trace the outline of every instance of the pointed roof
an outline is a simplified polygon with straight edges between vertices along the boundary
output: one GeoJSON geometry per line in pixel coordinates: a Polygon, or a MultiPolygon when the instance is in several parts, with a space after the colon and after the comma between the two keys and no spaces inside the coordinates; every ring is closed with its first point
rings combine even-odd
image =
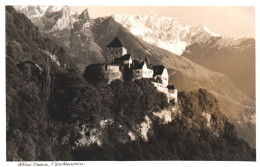
{"type": "Polygon", "coordinates": [[[154,76],[158,75],[162,75],[163,71],[165,67],[162,65],[156,65],[158,66],[153,66],[154,76]]]}
{"type": "Polygon", "coordinates": [[[134,60],[133,65],[133,69],[142,69],[145,62],[144,61],[140,62],[136,60],[134,60]]]}
{"type": "Polygon", "coordinates": [[[174,90],[175,88],[175,86],[173,85],[168,85],[167,88],[171,90],[174,90]]]}
{"type": "Polygon", "coordinates": [[[153,70],[153,65],[149,63],[146,62],[147,68],[153,70]]]}
{"type": "Polygon", "coordinates": [[[109,43],[106,47],[123,47],[123,45],[117,36],[114,40],[109,43]]]}
{"type": "Polygon", "coordinates": [[[106,65],[108,66],[121,66],[121,65],[113,62],[108,64],[106,65]]]}

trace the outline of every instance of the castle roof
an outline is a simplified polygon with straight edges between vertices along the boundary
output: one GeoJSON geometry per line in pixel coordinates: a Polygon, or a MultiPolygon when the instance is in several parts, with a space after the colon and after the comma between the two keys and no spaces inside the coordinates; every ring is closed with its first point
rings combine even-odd
{"type": "Polygon", "coordinates": [[[146,62],[147,68],[152,69],[153,69],[153,65],[149,63],[146,62]]]}
{"type": "Polygon", "coordinates": [[[168,85],[167,88],[173,90],[175,89],[175,86],[173,85],[168,85]]]}
{"type": "Polygon", "coordinates": [[[153,66],[154,76],[157,75],[162,75],[163,71],[165,67],[162,65],[155,65],[157,66],[153,66]]]}
{"type": "Polygon", "coordinates": [[[117,36],[114,40],[109,43],[106,47],[123,47],[123,45],[117,36]]]}
{"type": "Polygon", "coordinates": [[[136,60],[134,60],[133,65],[133,69],[142,69],[143,66],[145,62],[141,61],[143,62],[140,62],[136,60]]]}
{"type": "Polygon", "coordinates": [[[106,65],[108,66],[122,66],[120,64],[113,62],[108,64],[106,65]]]}
{"type": "Polygon", "coordinates": [[[129,60],[131,56],[131,54],[127,54],[123,55],[123,56],[119,58],[115,58],[114,60],[116,61],[125,60],[129,60]]]}

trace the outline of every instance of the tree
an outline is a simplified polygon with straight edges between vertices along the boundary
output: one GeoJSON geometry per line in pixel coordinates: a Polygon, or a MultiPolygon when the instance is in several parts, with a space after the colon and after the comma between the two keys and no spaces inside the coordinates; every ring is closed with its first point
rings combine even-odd
{"type": "Polygon", "coordinates": [[[90,83],[95,84],[97,84],[103,81],[104,82],[105,82],[104,77],[105,79],[104,74],[105,76],[104,71],[104,67],[105,69],[104,65],[100,64],[91,64],[93,65],[89,65],[86,67],[83,75],[86,80],[90,83]]]}

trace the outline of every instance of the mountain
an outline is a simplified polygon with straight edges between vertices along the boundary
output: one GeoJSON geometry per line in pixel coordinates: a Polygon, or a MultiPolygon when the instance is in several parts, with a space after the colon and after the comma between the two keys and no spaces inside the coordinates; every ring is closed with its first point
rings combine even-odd
{"type": "Polygon", "coordinates": [[[42,19],[43,16],[48,7],[49,6],[15,6],[15,8],[16,10],[21,12],[25,14],[31,21],[41,29],[45,26],[45,25],[42,19]]]}
{"type": "Polygon", "coordinates": [[[171,17],[167,17],[156,14],[150,16],[138,15],[127,15],[114,14],[112,18],[126,28],[133,34],[139,37],[148,43],[170,51],[175,54],[180,55],[182,54],[186,47],[188,45],[199,39],[202,40],[210,36],[220,36],[219,34],[213,33],[205,26],[198,26],[192,27],[171,17]]]}
{"type": "Polygon", "coordinates": [[[26,14],[29,19],[37,26],[45,31],[49,31],[50,32],[58,30],[63,30],[61,29],[67,28],[69,29],[73,27],[73,24],[75,21],[73,14],[68,6],[19,6],[15,6],[16,10],[25,14],[26,14]]]}
{"type": "Polygon", "coordinates": [[[88,9],[85,9],[78,17],[78,19],[83,20],[90,20],[90,18],[89,14],[88,9]]]}
{"type": "MultiPolygon", "coordinates": [[[[70,10],[69,6],[50,6],[45,10],[41,10],[44,11],[42,15],[35,16],[42,22],[35,21],[35,19],[31,19],[34,24],[39,27],[41,33],[47,36],[60,45],[61,45],[70,57],[71,59],[78,67],[83,73],[86,65],[95,63],[100,62],[104,62],[104,58],[102,55],[100,47],[95,43],[94,39],[94,35],[92,32],[92,26],[94,21],[89,17],[88,10],[83,11],[81,14],[76,13],[70,10]]],[[[26,8],[35,8],[33,7],[28,7],[24,8],[19,6],[15,6],[18,12],[26,14],[30,18],[31,18],[30,12],[26,12],[26,8]]]]}
{"type": "MultiPolygon", "coordinates": [[[[73,61],[83,72],[86,65],[96,63],[104,62],[104,56],[106,52],[105,46],[117,36],[132,55],[136,59],[147,57],[152,64],[162,64],[168,68],[170,80],[170,84],[174,84],[180,91],[184,90],[187,91],[196,90],[199,88],[205,88],[215,95],[219,101],[221,110],[228,118],[237,127],[239,136],[246,140],[251,146],[255,147],[255,102],[248,98],[245,94],[235,87],[231,81],[227,76],[220,73],[211,71],[189,60],[183,56],[176,55],[171,52],[151,44],[134,34],[115,20],[119,18],[117,14],[111,17],[92,19],[91,20],[86,9],[74,23],[72,28],[66,28],[51,32],[41,29],[42,33],[48,36],[55,41],[63,46],[66,51],[73,61]]],[[[162,40],[169,36],[178,44],[185,42],[184,48],[192,42],[203,41],[212,37],[217,38],[221,38],[219,35],[212,33],[204,26],[190,27],[184,25],[178,26],[180,23],[172,19],[156,16],[146,17],[147,26],[154,29],[155,36],[151,35],[149,28],[143,28],[147,32],[147,37],[162,40]],[[162,28],[168,26],[169,32],[168,35],[161,32],[168,32],[160,30],[160,23],[162,28]]],[[[137,20],[144,17],[138,16],[139,18],[134,17],[126,18],[125,22],[137,20]]],[[[141,32],[140,25],[136,32],[141,32]]],[[[124,17],[119,17],[123,20],[124,17]]]]}
{"type": "Polygon", "coordinates": [[[69,29],[73,28],[73,24],[75,20],[73,16],[70,11],[70,9],[68,6],[60,7],[49,6],[45,12],[42,18],[43,21],[45,25],[43,29],[46,31],[50,31],[51,32],[64,29],[69,29]]]}

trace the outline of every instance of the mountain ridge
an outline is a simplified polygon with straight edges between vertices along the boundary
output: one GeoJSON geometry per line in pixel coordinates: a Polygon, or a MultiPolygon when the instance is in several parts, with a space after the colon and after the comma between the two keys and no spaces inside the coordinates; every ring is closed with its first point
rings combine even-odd
{"type": "Polygon", "coordinates": [[[228,38],[211,38],[201,42],[197,42],[188,46],[182,56],[187,58],[198,64],[211,70],[219,72],[228,75],[236,86],[251,98],[255,101],[255,40],[252,38],[245,38],[236,40],[228,38]]]}
{"type": "Polygon", "coordinates": [[[185,49],[189,44],[193,42],[194,35],[199,35],[201,39],[208,35],[213,36],[220,36],[219,34],[213,33],[206,27],[201,25],[195,26],[192,27],[171,17],[162,16],[157,14],[149,16],[137,15],[125,15],[115,14],[111,16],[115,19],[115,20],[126,28],[132,33],[137,36],[141,38],[148,43],[153,44],[162,48],[170,51],[178,55],[181,55],[185,49]]]}

